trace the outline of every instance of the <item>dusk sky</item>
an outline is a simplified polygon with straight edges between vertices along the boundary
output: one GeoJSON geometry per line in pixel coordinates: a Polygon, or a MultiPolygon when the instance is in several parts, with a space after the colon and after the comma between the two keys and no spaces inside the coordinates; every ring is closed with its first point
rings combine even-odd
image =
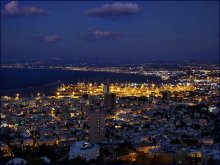
{"type": "Polygon", "coordinates": [[[148,1],[143,2],[139,1],[117,2],[116,1],[92,2],[78,1],[80,2],[62,1],[45,1],[47,2],[39,1],[24,1],[20,2],[12,1],[6,1],[1,3],[1,60],[20,59],[58,58],[65,59],[78,59],[93,60],[97,59],[127,61],[132,60],[137,61],[160,60],[193,60],[205,62],[211,62],[218,61],[219,57],[219,1],[209,1],[194,2],[184,1],[179,2],[175,1],[158,1],[154,2],[148,1]]]}

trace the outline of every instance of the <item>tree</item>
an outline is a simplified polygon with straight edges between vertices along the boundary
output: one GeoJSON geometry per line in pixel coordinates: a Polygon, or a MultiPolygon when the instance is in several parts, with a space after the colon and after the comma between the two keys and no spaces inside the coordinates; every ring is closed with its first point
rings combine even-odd
{"type": "Polygon", "coordinates": [[[207,162],[207,164],[210,164],[211,165],[216,163],[214,159],[213,158],[209,158],[207,162]]]}
{"type": "Polygon", "coordinates": [[[125,155],[129,153],[131,151],[129,150],[133,148],[131,147],[133,147],[131,143],[127,141],[126,141],[118,146],[120,147],[115,150],[115,151],[117,155],[125,155]]]}
{"type": "Polygon", "coordinates": [[[176,138],[174,139],[172,139],[170,143],[171,144],[181,144],[180,140],[176,138]]]}
{"type": "Polygon", "coordinates": [[[74,159],[70,160],[70,163],[80,164],[81,163],[86,163],[86,161],[81,157],[79,156],[74,159]]]}
{"type": "Polygon", "coordinates": [[[187,146],[194,146],[198,144],[198,140],[190,138],[186,138],[188,139],[184,139],[184,143],[185,142],[187,146]]]}

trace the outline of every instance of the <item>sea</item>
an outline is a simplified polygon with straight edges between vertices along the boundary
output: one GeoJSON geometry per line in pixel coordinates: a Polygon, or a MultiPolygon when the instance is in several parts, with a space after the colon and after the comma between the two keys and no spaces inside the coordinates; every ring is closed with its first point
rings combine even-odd
{"type": "Polygon", "coordinates": [[[1,81],[0,96],[6,96],[15,97],[18,92],[21,97],[26,97],[35,96],[39,93],[46,96],[50,96],[54,95],[57,88],[62,84],[72,84],[80,82],[91,83],[103,83],[107,81],[107,80],[111,83],[151,83],[161,83],[162,81],[160,77],[154,76],[149,76],[133,74],[114,73],[106,72],[82,71],[61,70],[33,69],[1,69],[1,81]]]}

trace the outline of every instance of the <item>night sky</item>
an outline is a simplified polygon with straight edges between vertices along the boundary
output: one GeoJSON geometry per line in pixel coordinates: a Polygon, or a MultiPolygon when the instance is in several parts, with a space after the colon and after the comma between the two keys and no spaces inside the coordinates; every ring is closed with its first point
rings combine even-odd
{"type": "Polygon", "coordinates": [[[194,60],[204,62],[214,62],[219,60],[219,2],[215,1],[202,1],[198,2],[180,1],[159,1],[153,2],[149,1],[127,2],[113,2],[109,1],[101,2],[89,2],[81,1],[77,2],[65,1],[46,2],[40,1],[24,1],[20,2],[12,1],[6,1],[1,3],[1,55],[2,61],[10,60],[50,58],[55,59],[77,59],[94,60],[99,59],[125,61],[176,60],[194,60]]]}

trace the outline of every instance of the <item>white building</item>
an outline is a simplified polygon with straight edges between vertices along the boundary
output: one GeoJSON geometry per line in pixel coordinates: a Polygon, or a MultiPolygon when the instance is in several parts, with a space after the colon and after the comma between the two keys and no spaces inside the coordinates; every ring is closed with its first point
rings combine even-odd
{"type": "Polygon", "coordinates": [[[84,141],[77,141],[76,143],[71,145],[70,147],[69,156],[69,160],[79,157],[82,157],[83,159],[88,161],[92,159],[96,159],[100,154],[99,149],[100,151],[100,149],[99,145],[93,143],[89,143],[84,141]]]}
{"type": "Polygon", "coordinates": [[[41,157],[41,158],[44,162],[48,164],[52,162],[51,161],[48,157],[44,156],[45,157],[41,157]]]}
{"type": "Polygon", "coordinates": [[[15,165],[19,165],[23,164],[24,165],[29,163],[25,160],[21,158],[14,158],[12,159],[5,164],[7,165],[11,165],[11,164],[15,165]]]}

